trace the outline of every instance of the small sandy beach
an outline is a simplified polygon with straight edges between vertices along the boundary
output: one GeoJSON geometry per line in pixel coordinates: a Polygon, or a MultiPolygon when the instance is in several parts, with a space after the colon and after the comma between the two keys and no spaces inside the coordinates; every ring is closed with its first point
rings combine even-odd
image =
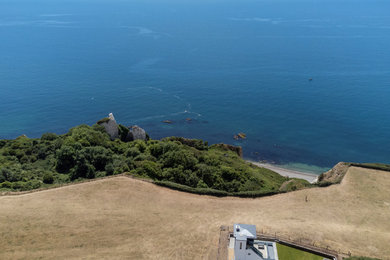
{"type": "Polygon", "coordinates": [[[319,175],[318,175],[311,173],[303,172],[284,168],[280,167],[279,166],[270,164],[248,161],[249,162],[257,166],[269,169],[273,171],[278,173],[283,176],[287,176],[291,178],[297,178],[304,179],[312,183],[316,182],[319,175]]]}

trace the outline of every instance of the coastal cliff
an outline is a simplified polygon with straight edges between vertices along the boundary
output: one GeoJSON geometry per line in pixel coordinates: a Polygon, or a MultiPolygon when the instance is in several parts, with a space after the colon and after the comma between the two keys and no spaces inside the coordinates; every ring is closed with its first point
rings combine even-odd
{"type": "MultiPolygon", "coordinates": [[[[51,133],[43,134],[41,138],[33,139],[24,136],[11,140],[0,140],[0,147],[0,189],[12,191],[29,190],[86,179],[91,179],[110,175],[126,173],[136,177],[149,179],[157,184],[196,193],[223,196],[231,195],[248,197],[269,195],[281,192],[280,187],[289,179],[270,170],[254,166],[242,159],[242,148],[224,144],[211,145],[201,140],[178,137],[170,137],[159,140],[149,139],[145,130],[138,126],[126,127],[118,123],[111,112],[108,117],[100,120],[93,126],[84,125],[76,126],[63,135],[58,135],[51,133]]],[[[309,182],[305,182],[300,187],[310,186],[309,182]]]]}
{"type": "MultiPolygon", "coordinates": [[[[327,186],[341,181],[351,163],[339,163],[331,170],[320,175],[317,184],[311,184],[306,180],[300,179],[299,175],[291,176],[283,176],[272,170],[257,166],[242,159],[242,148],[225,144],[210,145],[202,140],[179,137],[168,137],[161,140],[154,140],[149,138],[145,130],[138,126],[126,127],[116,122],[114,116],[111,112],[109,117],[102,119],[92,126],[84,125],[76,126],[63,135],[58,135],[50,133],[43,134],[41,138],[31,139],[25,136],[21,136],[13,140],[0,140],[0,189],[12,191],[29,190],[85,179],[91,179],[111,175],[125,173],[141,178],[147,178],[157,184],[189,192],[221,196],[235,196],[252,197],[268,195],[316,186],[327,186]]],[[[383,165],[364,164],[360,167],[388,167],[383,165]]]]}
{"type": "Polygon", "coordinates": [[[328,186],[332,184],[340,183],[342,180],[348,169],[350,165],[350,164],[343,162],[338,162],[340,163],[336,164],[333,168],[326,172],[321,174],[318,178],[318,185],[321,186],[328,186]]]}

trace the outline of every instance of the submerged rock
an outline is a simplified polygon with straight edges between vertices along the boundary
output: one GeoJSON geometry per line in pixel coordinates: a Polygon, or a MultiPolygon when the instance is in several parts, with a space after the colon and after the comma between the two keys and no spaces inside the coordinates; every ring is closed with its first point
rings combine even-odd
{"type": "Polygon", "coordinates": [[[129,131],[126,138],[126,141],[143,140],[147,140],[147,135],[145,131],[145,130],[140,127],[136,125],[129,127],[129,131]]]}
{"type": "Polygon", "coordinates": [[[111,113],[110,112],[109,116],[98,121],[97,124],[102,125],[105,129],[105,130],[110,137],[111,140],[114,140],[119,137],[119,133],[118,126],[115,119],[113,114],[111,113]]]}
{"type": "Polygon", "coordinates": [[[246,139],[246,134],[241,132],[237,134],[232,137],[236,140],[242,139],[246,139]]]}
{"type": "Polygon", "coordinates": [[[246,139],[246,134],[241,132],[239,134],[238,132],[238,137],[240,137],[242,139],[246,139]]]}

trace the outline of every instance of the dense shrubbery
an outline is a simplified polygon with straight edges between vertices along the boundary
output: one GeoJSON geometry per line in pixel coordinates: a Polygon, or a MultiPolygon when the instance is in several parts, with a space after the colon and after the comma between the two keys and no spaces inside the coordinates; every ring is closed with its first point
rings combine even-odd
{"type": "MultiPolygon", "coordinates": [[[[173,137],[157,140],[122,142],[127,132],[121,129],[121,138],[112,142],[101,126],[95,125],[91,127],[86,125],[81,125],[71,129],[68,133],[60,136],[49,133],[44,134],[38,139],[30,139],[24,136],[19,137],[14,140],[0,140],[0,188],[11,190],[28,190],[59,183],[64,183],[79,179],[99,177],[127,172],[133,175],[151,179],[161,185],[186,191],[220,196],[225,195],[233,195],[249,197],[277,193],[284,182],[288,179],[266,169],[256,167],[246,162],[239,157],[238,152],[219,145],[210,146],[201,140],[193,140],[177,137],[173,137]]],[[[299,188],[305,187],[309,183],[299,182],[299,188]]],[[[281,192],[288,191],[290,185],[285,187],[281,192]]]]}
{"type": "Polygon", "coordinates": [[[129,129],[126,127],[120,124],[118,126],[119,137],[121,141],[125,141],[127,136],[129,132],[129,129]]]}

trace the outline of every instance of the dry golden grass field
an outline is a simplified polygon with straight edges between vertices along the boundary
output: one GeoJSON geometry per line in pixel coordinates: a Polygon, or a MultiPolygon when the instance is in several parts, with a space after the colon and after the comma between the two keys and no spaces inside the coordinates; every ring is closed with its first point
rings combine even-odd
{"type": "Polygon", "coordinates": [[[0,259],[175,259],[216,259],[220,225],[231,225],[236,222],[256,224],[258,229],[293,237],[310,239],[318,245],[330,247],[355,254],[390,259],[390,172],[385,172],[351,167],[341,184],[325,188],[313,188],[269,197],[254,199],[230,198],[218,198],[184,193],[156,186],[149,183],[124,177],[119,177],[80,184],[22,195],[0,197],[0,259]]]}

